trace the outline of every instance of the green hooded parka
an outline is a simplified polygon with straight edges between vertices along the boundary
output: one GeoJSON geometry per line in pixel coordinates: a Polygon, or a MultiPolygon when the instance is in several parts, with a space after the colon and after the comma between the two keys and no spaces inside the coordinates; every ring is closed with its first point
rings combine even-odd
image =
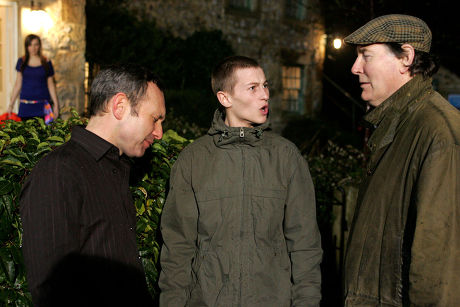
{"type": "Polygon", "coordinates": [[[161,230],[164,241],[161,253],[161,273],[159,283],[161,289],[160,306],[277,306],[319,306],[320,296],[320,264],[322,252],[316,217],[314,190],[307,163],[293,143],[268,131],[268,122],[255,128],[229,127],[225,125],[222,113],[218,109],[208,134],[198,139],[183,150],[172,169],[170,189],[161,219],[161,230]]]}

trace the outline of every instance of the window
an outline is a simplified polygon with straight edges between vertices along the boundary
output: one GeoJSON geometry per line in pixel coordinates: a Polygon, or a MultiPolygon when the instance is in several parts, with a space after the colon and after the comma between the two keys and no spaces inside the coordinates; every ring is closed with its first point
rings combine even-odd
{"type": "Polygon", "coordinates": [[[285,0],[285,15],[287,18],[294,19],[302,21],[306,20],[307,6],[307,0],[285,0]]]}
{"type": "Polygon", "coordinates": [[[282,75],[283,97],[283,107],[285,110],[299,113],[303,112],[304,99],[303,90],[303,69],[299,66],[282,66],[282,75]]]}
{"type": "Polygon", "coordinates": [[[234,9],[248,11],[252,12],[256,10],[256,0],[229,0],[228,3],[228,7],[232,9],[234,9]]]}

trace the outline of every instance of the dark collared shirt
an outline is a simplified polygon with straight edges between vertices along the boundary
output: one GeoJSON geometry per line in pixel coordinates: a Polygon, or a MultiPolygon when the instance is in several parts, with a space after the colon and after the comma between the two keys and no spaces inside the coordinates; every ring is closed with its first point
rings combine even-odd
{"type": "Polygon", "coordinates": [[[130,167],[128,159],[124,156],[120,156],[118,148],[82,127],[74,127],[71,140],[50,153],[38,163],[24,185],[20,201],[21,214],[24,232],[23,237],[23,251],[27,272],[27,278],[35,305],[48,304],[49,299],[57,293],[56,287],[60,287],[59,291],[64,292],[74,287],[89,287],[89,280],[95,276],[83,276],[87,274],[94,275],[99,279],[97,283],[114,284],[106,287],[108,292],[118,291],[110,288],[124,288],[119,283],[133,284],[134,280],[127,280],[115,275],[137,276],[144,279],[140,283],[145,284],[144,272],[137,248],[135,230],[135,210],[129,188],[129,177],[130,167]],[[70,275],[80,274],[78,278],[70,275]],[[120,278],[120,282],[113,279],[120,278]]]}

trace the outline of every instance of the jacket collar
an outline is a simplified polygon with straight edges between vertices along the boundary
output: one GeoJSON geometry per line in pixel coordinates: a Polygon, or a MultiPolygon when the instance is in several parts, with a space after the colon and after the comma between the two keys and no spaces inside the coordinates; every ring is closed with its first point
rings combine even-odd
{"type": "Polygon", "coordinates": [[[432,79],[428,78],[424,80],[422,76],[416,75],[380,105],[368,113],[364,118],[368,122],[376,126],[387,116],[393,114],[400,114],[406,111],[408,107],[419,101],[418,97],[431,90],[432,92],[432,79]]]}
{"type": "Polygon", "coordinates": [[[369,140],[368,145],[372,153],[373,152],[384,147],[392,142],[394,138],[397,129],[400,125],[401,120],[401,115],[407,111],[411,112],[425,96],[433,92],[431,84],[432,79],[428,78],[424,80],[422,76],[416,75],[414,78],[405,84],[397,91],[380,105],[368,113],[363,119],[368,122],[376,129],[369,140]]]}
{"type": "Polygon", "coordinates": [[[226,125],[224,121],[225,115],[220,109],[216,109],[211,127],[208,132],[209,135],[213,137],[213,141],[217,147],[221,147],[225,145],[234,144],[244,144],[252,146],[256,146],[259,141],[262,140],[264,131],[269,130],[269,120],[262,124],[258,126],[253,128],[243,127],[230,127],[226,125]]]}

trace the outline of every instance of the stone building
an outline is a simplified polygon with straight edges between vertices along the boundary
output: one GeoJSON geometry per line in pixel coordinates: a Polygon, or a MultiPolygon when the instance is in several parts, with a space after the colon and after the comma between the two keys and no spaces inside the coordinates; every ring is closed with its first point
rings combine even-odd
{"type": "Polygon", "coordinates": [[[283,0],[279,1],[265,0],[167,0],[132,0],[130,4],[130,9],[145,17],[154,19],[159,28],[169,32],[178,37],[185,38],[191,35],[194,31],[207,30],[220,30],[237,54],[248,56],[257,59],[263,67],[270,82],[271,94],[270,102],[273,128],[279,131],[290,114],[313,115],[320,109],[322,88],[321,76],[325,53],[325,37],[324,25],[319,10],[319,0],[283,0]]]}
{"type": "Polygon", "coordinates": [[[5,112],[10,100],[11,93],[16,79],[15,67],[17,59],[25,53],[24,46],[24,38],[29,34],[33,33],[41,37],[43,54],[51,60],[55,69],[55,79],[57,87],[57,93],[60,100],[61,111],[65,117],[71,107],[75,107],[79,112],[83,112],[85,95],[84,89],[85,69],[85,32],[86,24],[84,0],[50,0],[32,1],[18,0],[14,1],[0,0],[0,113],[5,112]]]}
{"type": "MultiPolygon", "coordinates": [[[[321,75],[325,52],[325,39],[324,26],[319,10],[319,0],[284,0],[280,1],[264,0],[133,0],[128,2],[130,9],[155,20],[158,27],[176,36],[184,38],[199,30],[221,30],[225,38],[232,46],[236,53],[255,58],[261,63],[271,84],[271,104],[273,128],[279,131],[290,114],[313,115],[320,109],[322,88],[321,75]]],[[[1,61],[0,65],[0,114],[6,110],[16,76],[15,65],[18,57],[24,54],[23,42],[26,35],[34,33],[42,38],[44,55],[53,61],[58,94],[64,115],[73,106],[82,114],[85,107],[85,90],[84,86],[85,74],[85,1],[77,0],[46,0],[36,1],[14,0],[0,0],[1,61]]]]}

